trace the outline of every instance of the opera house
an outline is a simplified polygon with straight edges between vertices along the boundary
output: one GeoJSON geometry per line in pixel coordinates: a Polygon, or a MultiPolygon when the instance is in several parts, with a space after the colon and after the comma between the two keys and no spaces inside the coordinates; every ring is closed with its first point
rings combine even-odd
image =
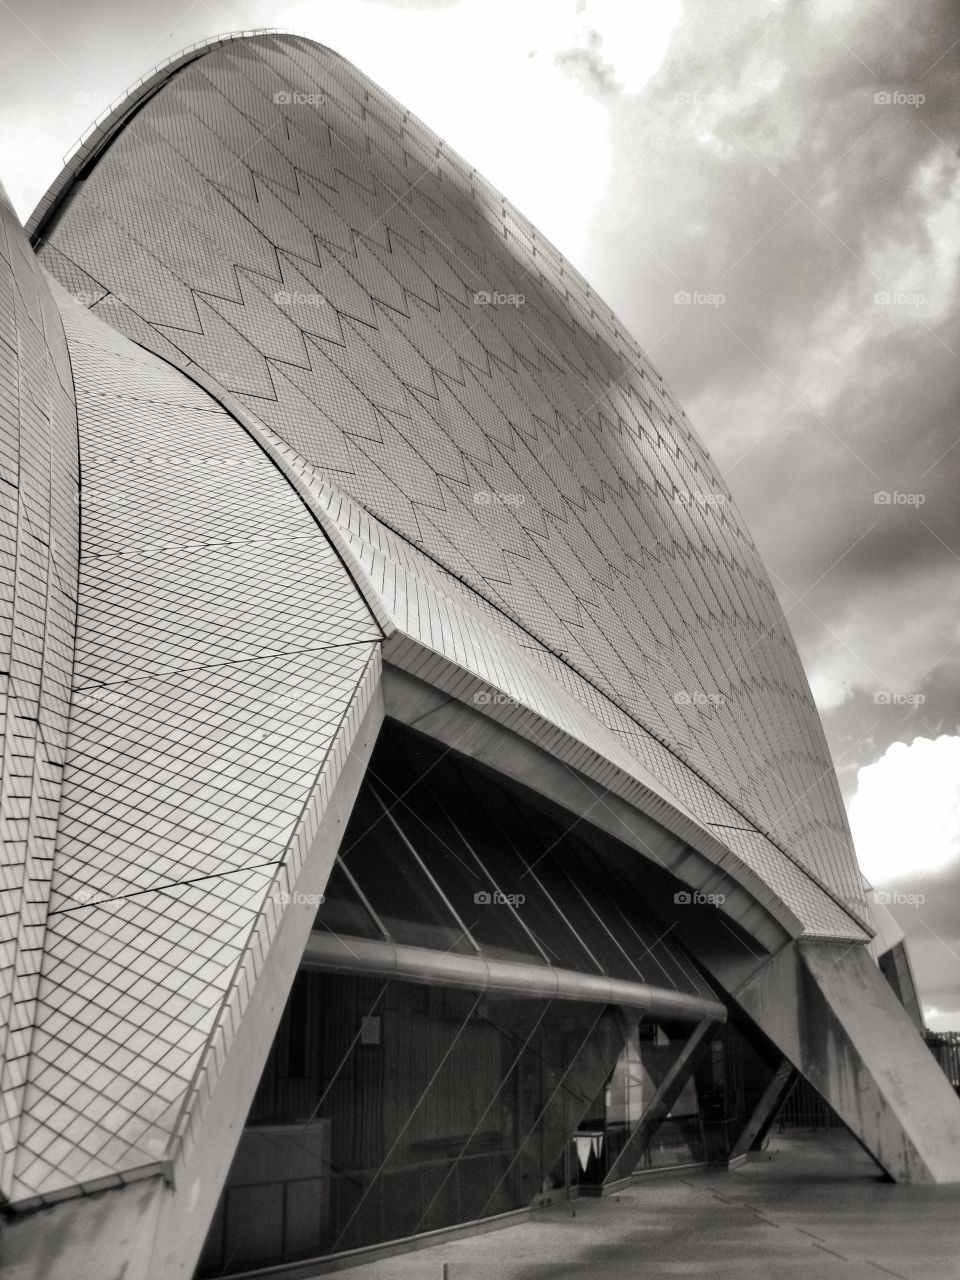
{"type": "Polygon", "coordinates": [[[150,73],[82,139],[24,229],[5,201],[0,249],[0,472],[3,876],[0,880],[0,1116],[3,1274],[28,1280],[308,1274],[467,1226],[511,1221],[559,1198],[607,1192],[662,1169],[739,1162],[761,1141],[788,1089],[804,1079],[894,1181],[960,1182],[960,1103],[925,1045],[903,945],[867,901],[825,738],[785,618],[736,504],[681,408],[615,315],[546,240],[462,158],[336,53],[301,37],[265,32],[212,39],[150,73]]]}

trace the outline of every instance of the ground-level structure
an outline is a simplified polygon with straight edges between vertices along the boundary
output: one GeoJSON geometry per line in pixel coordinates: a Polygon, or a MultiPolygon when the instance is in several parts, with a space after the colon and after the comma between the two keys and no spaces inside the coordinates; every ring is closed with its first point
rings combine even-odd
{"type": "Polygon", "coordinates": [[[252,32],[199,45],[146,77],[83,140],[25,228],[3,206],[4,650],[2,1048],[2,1253],[11,1276],[190,1276],[317,1258],[480,1220],[682,1161],[736,1161],[758,1141],[797,1074],[809,1082],[892,1179],[960,1181],[960,1105],[917,1032],[907,964],[868,908],[826,744],[786,622],[748,532],[711,460],[655,370],[588,285],[497,192],[399,105],[331,51],[299,37],[252,32]]]}

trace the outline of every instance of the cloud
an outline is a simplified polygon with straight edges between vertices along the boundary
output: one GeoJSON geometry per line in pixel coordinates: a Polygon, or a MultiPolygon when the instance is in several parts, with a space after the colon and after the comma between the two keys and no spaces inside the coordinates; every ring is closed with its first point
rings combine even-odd
{"type": "Polygon", "coordinates": [[[432,127],[495,184],[569,256],[576,258],[584,245],[596,201],[601,197],[613,164],[607,106],[590,75],[599,74],[605,91],[636,93],[658,69],[681,12],[680,0],[668,0],[656,6],[625,6],[617,0],[403,0],[213,0],[189,7],[163,0],[147,8],[125,5],[118,0],[91,0],[82,10],[54,5],[38,6],[29,26],[14,24],[0,104],[0,169],[20,215],[25,218],[60,169],[63,154],[105,106],[154,63],[189,44],[233,29],[266,26],[301,31],[345,56],[432,127]],[[578,50],[585,60],[574,74],[562,63],[565,52],[576,60],[578,50]]]}
{"type": "Polygon", "coordinates": [[[576,255],[582,246],[597,199],[605,186],[612,162],[606,101],[555,63],[556,53],[579,46],[582,23],[576,0],[466,0],[441,8],[400,6],[388,2],[317,4],[317,0],[257,0],[254,23],[300,30],[346,57],[429,126],[523,211],[565,254],[576,255]]]}
{"type": "Polygon", "coordinates": [[[955,218],[960,189],[960,125],[952,82],[960,16],[945,0],[924,0],[922,21],[892,0],[792,5],[690,0],[661,67],[638,98],[611,100],[614,169],[581,262],[661,368],[726,476],[786,609],[848,795],[860,768],[877,760],[894,741],[958,732],[957,699],[950,691],[960,647],[955,585],[960,561],[960,449],[956,405],[960,399],[960,222],[955,218]],[[723,306],[676,308],[676,291],[724,294],[723,306]],[[924,703],[874,702],[882,694],[922,696],[924,703]]]}
{"type": "Polygon", "coordinates": [[[935,739],[916,737],[910,744],[894,743],[878,761],[859,770],[857,788],[849,807],[850,823],[861,866],[868,880],[878,886],[910,881],[911,886],[930,876],[955,871],[960,863],[960,736],[943,735],[935,739]]]}
{"type": "Polygon", "coordinates": [[[558,52],[555,56],[556,66],[580,75],[588,87],[603,95],[617,91],[618,85],[615,72],[611,64],[605,61],[602,54],[603,42],[598,32],[590,31],[587,36],[586,45],[558,52]]]}
{"type": "MultiPolygon", "coordinates": [[[[660,67],[671,40],[681,21],[682,11],[680,0],[663,0],[655,6],[626,5],[620,0],[580,0],[576,5],[576,24],[569,46],[558,49],[554,55],[556,66],[579,75],[587,88],[602,95],[620,92],[635,94],[640,92],[660,67]]],[[[553,15],[557,10],[556,0],[551,0],[553,15]]]]}
{"type": "Polygon", "coordinates": [[[932,1005],[923,1004],[923,1011],[924,1021],[931,1030],[944,1031],[954,1030],[960,1027],[960,1008],[948,1009],[944,1010],[932,1005]]]}

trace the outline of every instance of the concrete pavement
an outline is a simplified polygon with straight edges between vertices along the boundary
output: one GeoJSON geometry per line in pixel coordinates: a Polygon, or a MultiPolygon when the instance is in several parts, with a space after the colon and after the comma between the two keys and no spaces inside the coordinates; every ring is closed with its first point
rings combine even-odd
{"type": "Polygon", "coordinates": [[[672,1280],[676,1277],[700,1277],[715,1280],[931,1280],[960,1280],[960,1186],[904,1187],[882,1181],[875,1166],[844,1130],[772,1137],[767,1152],[730,1174],[721,1170],[642,1182],[614,1198],[577,1200],[545,1210],[528,1223],[464,1240],[455,1241],[336,1273],[344,1280],[445,1280],[465,1280],[672,1280]]]}

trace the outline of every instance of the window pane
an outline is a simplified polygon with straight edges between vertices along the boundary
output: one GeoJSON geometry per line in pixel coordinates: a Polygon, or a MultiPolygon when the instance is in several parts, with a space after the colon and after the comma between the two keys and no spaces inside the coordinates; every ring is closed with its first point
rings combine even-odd
{"type": "Polygon", "coordinates": [[[361,790],[341,848],[340,857],[377,914],[393,942],[475,955],[475,950],[426,874],[411,855],[400,834],[376,799],[372,789],[365,786],[361,790]]]}

